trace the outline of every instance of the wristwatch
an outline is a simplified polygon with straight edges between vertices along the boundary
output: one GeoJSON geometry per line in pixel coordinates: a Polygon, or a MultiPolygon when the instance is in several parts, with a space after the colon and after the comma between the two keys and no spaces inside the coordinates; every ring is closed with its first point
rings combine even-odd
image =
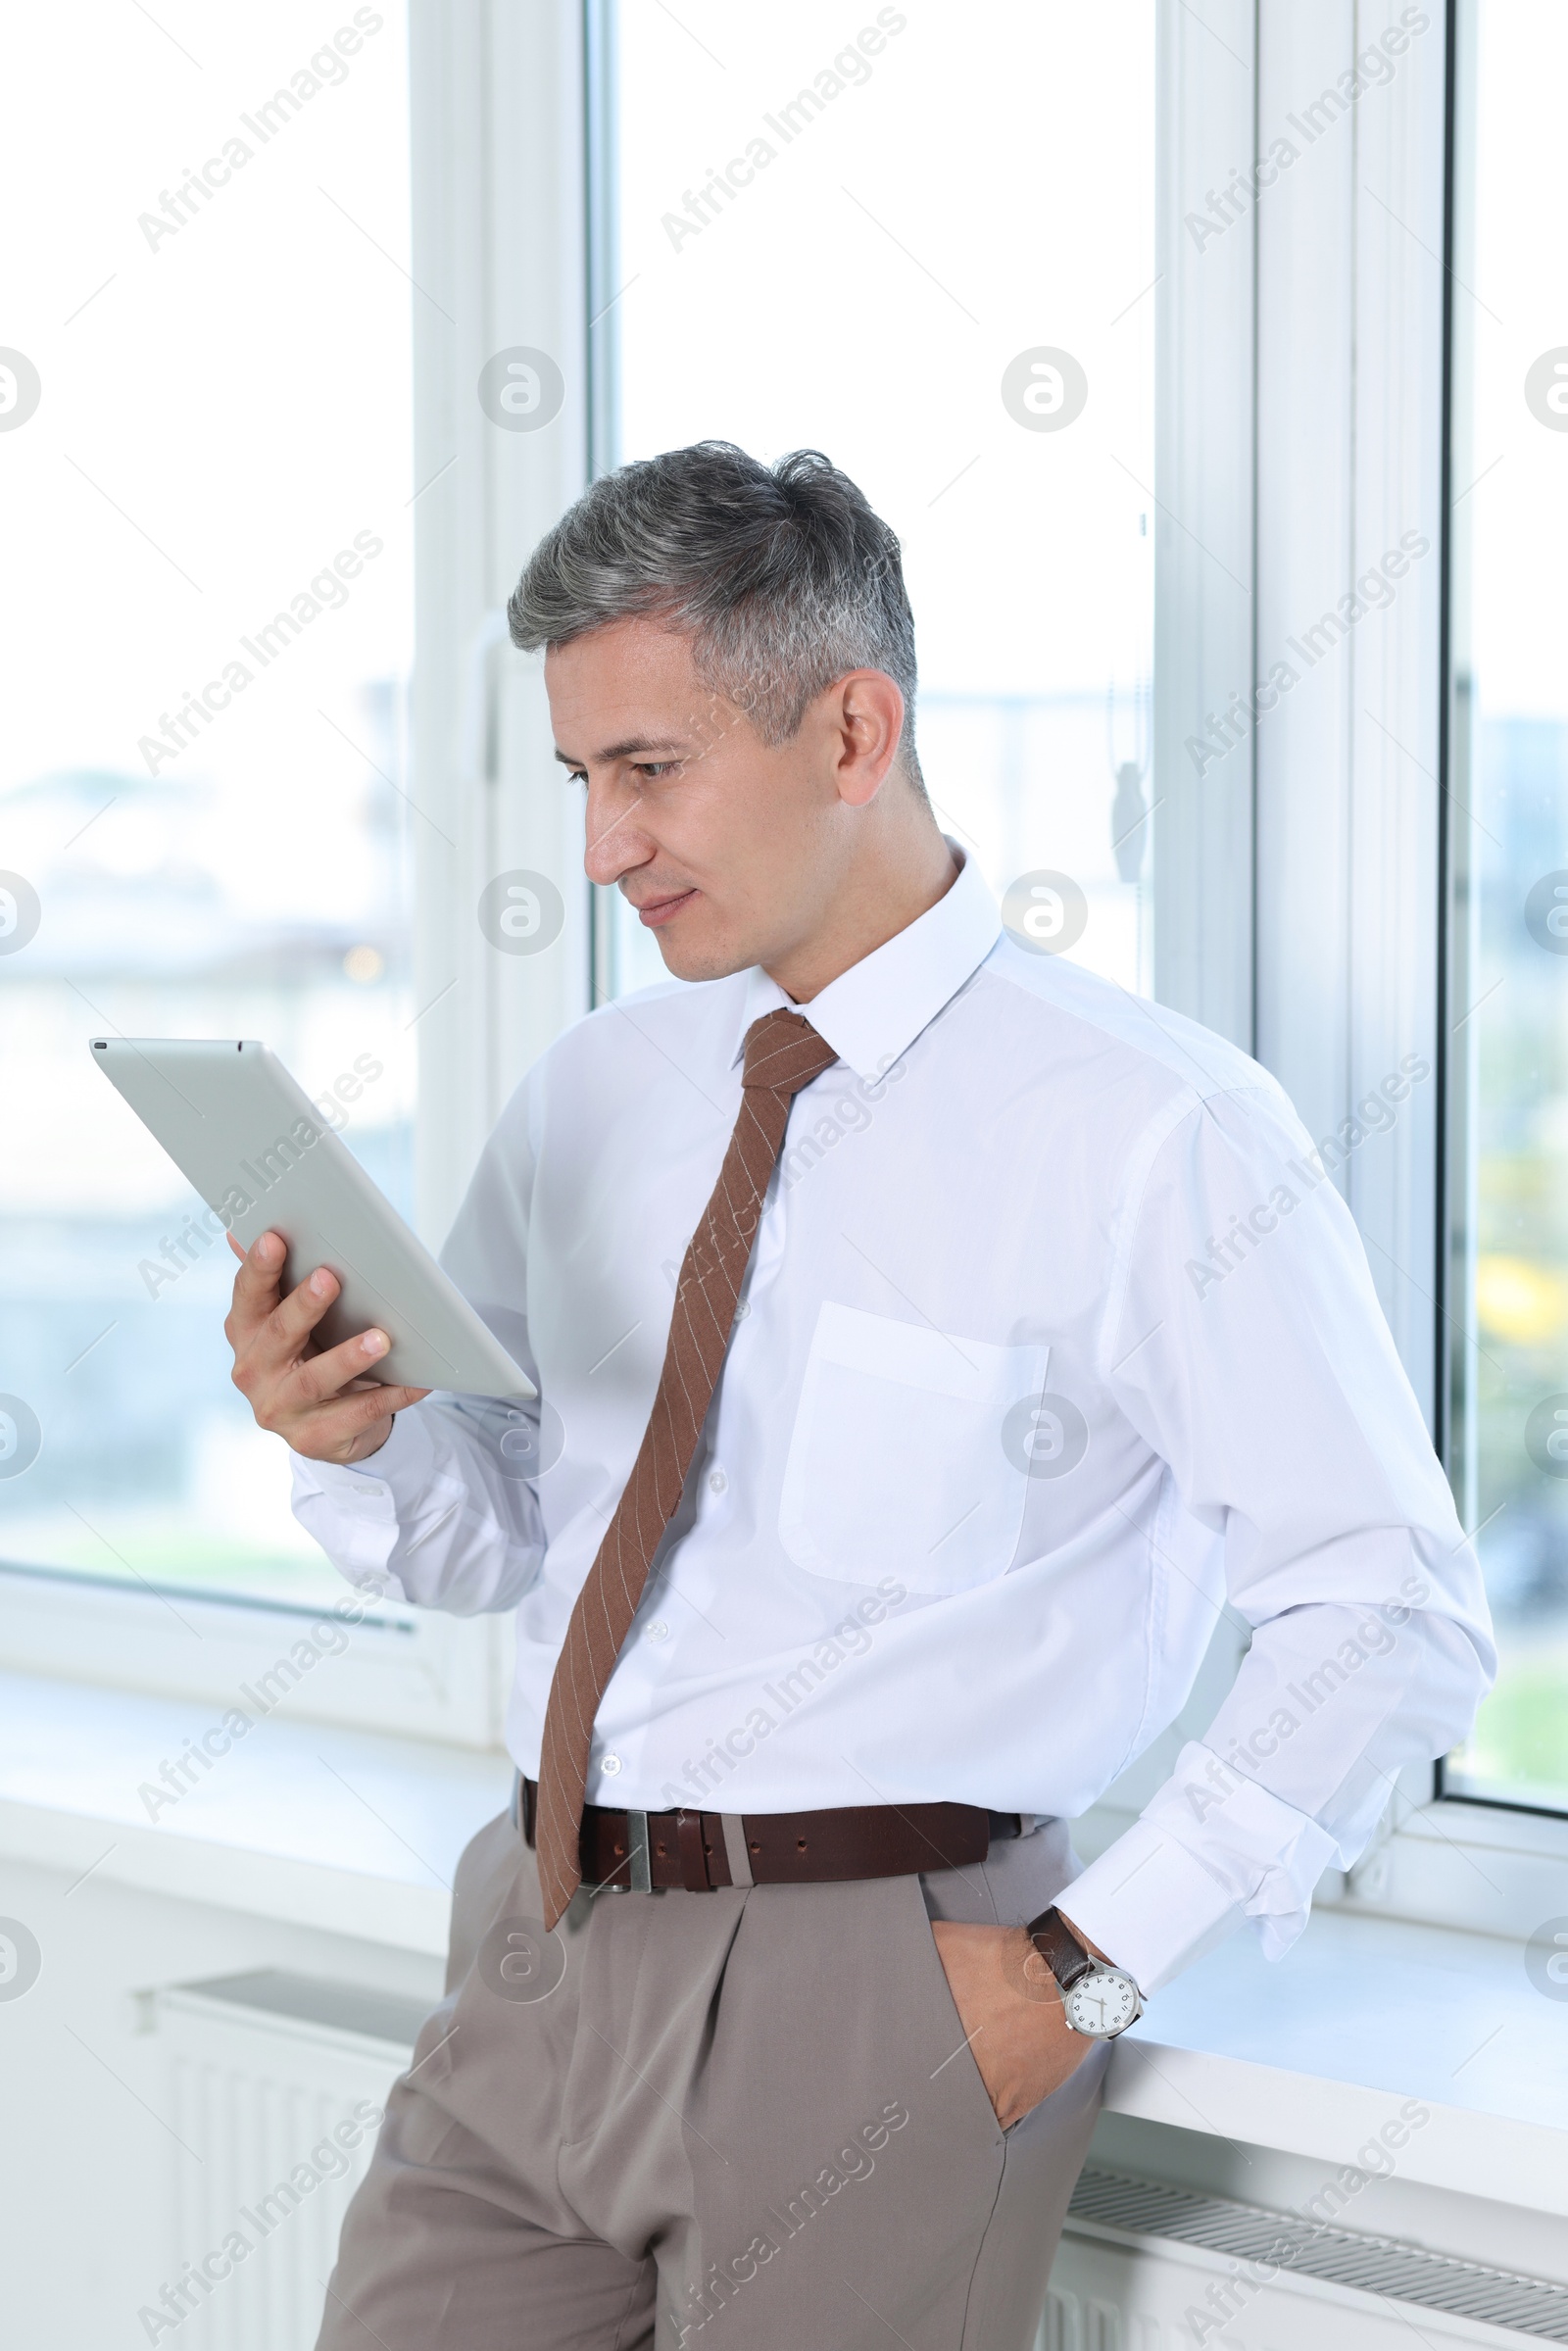
{"type": "Polygon", "coordinates": [[[1130,1976],[1096,1959],[1082,1943],[1054,1905],[1030,1922],[1027,1932],[1035,1948],[1046,1961],[1060,1989],[1065,2016],[1070,2029],[1085,2036],[1107,2040],[1121,2033],[1142,2015],[1143,2002],[1139,1987],[1130,1976]]]}

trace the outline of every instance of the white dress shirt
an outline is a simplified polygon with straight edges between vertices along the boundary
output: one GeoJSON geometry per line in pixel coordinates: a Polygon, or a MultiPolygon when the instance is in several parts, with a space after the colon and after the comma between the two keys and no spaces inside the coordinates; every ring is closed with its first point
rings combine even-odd
{"type": "MultiPolygon", "coordinates": [[[[1074,1883],[1070,1915],[1150,1992],[1244,1914],[1277,1956],[1302,1928],[1318,1875],[1361,1850],[1404,1763],[1438,1754],[1465,1733],[1494,1664],[1480,1576],[1380,1309],[1354,1224],[1276,1081],[1236,1048],[1061,958],[1014,945],[972,863],[935,906],[803,1007],[841,1059],[796,1100],[705,1438],[596,1721],[590,1801],[751,1813],[939,1799],[1072,1819],[1174,1719],[1224,1609],[1251,1639],[1231,1694],[1134,1826],[1074,1883]]],[[[536,1777],[546,1700],[569,1613],[632,1466],[660,1377],[679,1263],[718,1172],[738,1108],[746,1028],[787,998],[758,969],[710,984],[657,987],[599,1009],[563,1034],[521,1083],[489,1142],[443,1256],[450,1273],[541,1389],[539,1405],[437,1396],[400,1414],[385,1447],[353,1469],[296,1460],[296,1513],[358,1587],[455,1611],[516,1610],[517,1661],[507,1734],[514,1761],[536,1777]]]]}

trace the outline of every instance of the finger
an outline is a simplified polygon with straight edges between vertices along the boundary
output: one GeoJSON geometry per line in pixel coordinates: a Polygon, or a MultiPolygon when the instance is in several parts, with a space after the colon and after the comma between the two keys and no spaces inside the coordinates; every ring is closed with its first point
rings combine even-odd
{"type": "MultiPolygon", "coordinates": [[[[428,1396],[431,1392],[425,1389],[399,1387],[368,1382],[363,1392],[367,1401],[371,1407],[371,1418],[378,1413],[395,1414],[428,1396]]],[[[345,1395],[361,1393],[351,1390],[345,1395]]]]}
{"type": "MultiPolygon", "coordinates": [[[[275,1403],[286,1411],[337,1398],[352,1383],[364,1379],[368,1369],[388,1351],[390,1341],[382,1330],[372,1329],[331,1348],[297,1361],[279,1386],[275,1403]]],[[[374,1383],[383,1397],[388,1390],[374,1383]]]]}
{"type": "Polygon", "coordinates": [[[382,1399],[384,1409],[395,1412],[406,1408],[408,1404],[422,1400],[434,1392],[427,1388],[406,1387],[398,1388],[374,1380],[362,1378],[351,1383],[338,1394],[346,1396],[362,1391],[374,1394],[382,1399]]]}
{"type": "Polygon", "coordinates": [[[243,1262],[247,1253],[245,1248],[237,1240],[231,1230],[225,1233],[226,1242],[235,1256],[243,1262]]]}
{"type": "Polygon", "coordinates": [[[242,1262],[236,1275],[234,1289],[234,1305],[236,1316],[248,1329],[260,1323],[276,1303],[285,1254],[284,1245],[275,1233],[270,1231],[259,1236],[242,1253],[242,1262]]]}
{"type": "Polygon", "coordinates": [[[270,1319],[270,1331],[286,1353],[291,1355],[301,1350],[307,1338],[341,1293],[341,1284],[329,1268],[318,1267],[273,1307],[270,1319]]]}
{"type": "Polygon", "coordinates": [[[306,1417],[309,1431],[284,1429],[282,1433],[297,1450],[309,1450],[314,1457],[330,1457],[328,1449],[355,1439],[367,1428],[429,1395],[425,1390],[399,1388],[368,1382],[344,1391],[331,1400],[310,1409],[306,1417]],[[311,1443],[307,1449],[298,1439],[308,1433],[311,1443]]]}
{"type": "MultiPolygon", "coordinates": [[[[237,1249],[242,1261],[235,1276],[229,1315],[225,1318],[224,1331],[237,1354],[252,1341],[277,1303],[283,1257],[282,1246],[276,1235],[270,1233],[259,1236],[249,1249],[237,1249]]],[[[235,1246],[232,1234],[228,1235],[231,1246],[235,1246]]]]}

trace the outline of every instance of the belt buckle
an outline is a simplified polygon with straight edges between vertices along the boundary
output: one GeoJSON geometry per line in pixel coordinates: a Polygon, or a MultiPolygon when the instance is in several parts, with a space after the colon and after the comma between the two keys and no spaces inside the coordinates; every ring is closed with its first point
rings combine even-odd
{"type": "Polygon", "coordinates": [[[651,1855],[648,1812],[629,1809],[626,1813],[630,1890],[651,1892],[653,1888],[651,1869],[651,1855]]]}

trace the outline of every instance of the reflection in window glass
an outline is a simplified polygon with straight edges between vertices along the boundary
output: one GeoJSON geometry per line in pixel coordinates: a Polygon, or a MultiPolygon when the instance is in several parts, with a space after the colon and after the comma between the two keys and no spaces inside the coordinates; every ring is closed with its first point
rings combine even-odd
{"type": "MultiPolygon", "coordinates": [[[[26,249],[13,256],[11,330],[40,387],[35,411],[0,435],[8,554],[0,588],[14,676],[0,763],[0,1390],[20,1402],[0,1423],[0,1559],[12,1565],[290,1599],[337,1596],[340,1585],[289,1516],[287,1457],[232,1390],[221,1325],[233,1264],[196,1198],[90,1060],[91,1034],[261,1038],[274,1048],[407,1213],[413,1091],[403,707],[412,628],[406,33],[401,9],[379,0],[325,35],[285,13],[201,11],[187,50],[143,11],[88,7],[94,73],[62,82],[47,20],[12,28],[40,51],[14,78],[38,101],[14,111],[5,165],[20,188],[57,184],[60,152],[74,155],[69,198],[34,210],[26,249]]],[[[12,361],[0,400],[14,416],[33,378],[12,361]]]]}
{"type": "MultiPolygon", "coordinates": [[[[1066,875],[1082,894],[1083,931],[1067,953],[1134,989],[1148,989],[1152,971],[1150,721],[1152,636],[1153,15],[1152,0],[1112,0],[1091,12],[1003,0],[981,19],[952,3],[847,14],[834,0],[747,13],[697,0],[673,17],[648,0],[620,0],[614,284],[620,392],[617,457],[639,457],[709,436],[733,440],[763,460],[814,445],[850,473],[900,533],[918,636],[920,759],[943,827],[976,857],[999,897],[1025,877],[1066,875]]],[[[655,944],[613,897],[614,989],[665,977],[655,944]]]]}
{"type": "Polygon", "coordinates": [[[1499,1682],[1445,1777],[1447,1792],[1568,1808],[1568,586],[1561,556],[1568,533],[1568,354],[1560,293],[1568,270],[1568,232],[1559,196],[1560,100],[1568,78],[1568,16],[1550,0],[1481,0],[1461,9],[1455,270],[1451,721],[1450,1150],[1453,1465],[1467,1526],[1477,1529],[1503,1657],[1499,1682]]]}

